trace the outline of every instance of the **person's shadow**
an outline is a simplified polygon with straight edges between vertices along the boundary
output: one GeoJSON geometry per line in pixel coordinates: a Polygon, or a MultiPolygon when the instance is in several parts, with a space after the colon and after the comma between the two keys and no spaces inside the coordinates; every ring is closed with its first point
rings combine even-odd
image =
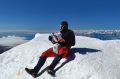
{"type": "Polygon", "coordinates": [[[71,61],[75,59],[76,55],[75,57],[75,53],[80,53],[78,54],[86,55],[88,53],[95,53],[100,51],[102,50],[88,48],[71,48],[69,56],[65,59],[67,60],[65,61],[58,67],[54,70],[56,72],[57,71],[66,64],[71,61]]]}
{"type": "MultiPolygon", "coordinates": [[[[75,53],[80,53],[78,54],[86,55],[88,53],[95,53],[100,51],[102,50],[88,48],[71,48],[70,51],[70,53],[66,59],[61,65],[54,69],[54,75],[52,76],[55,76],[56,71],[57,71],[66,64],[71,61],[75,59],[76,55],[75,57],[75,53]]],[[[38,73],[37,77],[38,77],[44,73],[47,69],[49,66],[47,66],[47,67],[43,69],[40,73],[38,73]]]]}

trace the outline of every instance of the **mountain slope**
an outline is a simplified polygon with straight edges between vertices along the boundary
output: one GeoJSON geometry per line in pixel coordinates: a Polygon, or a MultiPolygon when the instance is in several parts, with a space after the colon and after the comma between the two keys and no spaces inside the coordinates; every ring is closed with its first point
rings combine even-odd
{"type": "MultiPolygon", "coordinates": [[[[103,41],[93,38],[84,37],[80,36],[76,36],[76,44],[71,50],[71,54],[68,60],[73,60],[67,63],[56,72],[57,78],[56,76],[55,79],[65,79],[67,78],[72,79],[120,79],[120,40],[103,41]]],[[[24,44],[18,46],[0,55],[0,71],[1,69],[0,75],[0,79],[33,79],[32,77],[25,72],[24,68],[26,67],[33,68],[36,64],[38,60],[41,53],[48,48],[52,46],[52,45],[48,40],[48,34],[36,34],[35,38],[32,40],[24,44]]],[[[54,78],[55,77],[52,77],[45,72],[44,74],[37,78],[38,79],[54,79],[54,78]]],[[[48,58],[43,68],[50,64],[53,58],[48,58]]],[[[67,59],[62,59],[58,66],[59,66],[67,59]]]]}

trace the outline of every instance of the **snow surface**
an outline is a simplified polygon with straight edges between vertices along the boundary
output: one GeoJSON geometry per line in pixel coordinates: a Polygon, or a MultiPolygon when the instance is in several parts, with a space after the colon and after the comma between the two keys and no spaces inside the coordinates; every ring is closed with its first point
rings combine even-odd
{"type": "MultiPolygon", "coordinates": [[[[77,79],[120,79],[120,40],[103,41],[98,39],[80,36],[76,36],[76,44],[71,50],[71,55],[67,58],[69,59],[62,59],[58,66],[60,66],[63,62],[67,60],[71,60],[71,61],[67,63],[56,72],[56,77],[52,77],[49,75],[46,72],[37,78],[36,79],[77,79]]],[[[26,73],[24,69],[25,67],[32,68],[35,66],[39,58],[40,54],[48,48],[52,46],[51,42],[48,41],[48,35],[50,34],[38,34],[40,33],[36,34],[35,38],[28,42],[24,44],[18,45],[20,46],[15,47],[8,51],[0,55],[0,79],[35,79],[26,73]]],[[[42,68],[41,70],[52,62],[53,58],[48,58],[45,64],[42,68]]]]}

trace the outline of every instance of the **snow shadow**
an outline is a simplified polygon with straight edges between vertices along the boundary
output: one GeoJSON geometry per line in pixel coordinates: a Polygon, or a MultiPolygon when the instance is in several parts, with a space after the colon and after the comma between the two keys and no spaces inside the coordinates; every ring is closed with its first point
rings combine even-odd
{"type": "Polygon", "coordinates": [[[102,50],[88,48],[71,48],[70,53],[69,55],[63,63],[53,71],[57,72],[55,71],[57,71],[66,64],[75,59],[76,55],[75,57],[75,53],[80,53],[78,54],[86,55],[88,53],[95,53],[100,51],[102,50]]]}
{"type": "Polygon", "coordinates": [[[70,54],[79,53],[84,55],[88,53],[93,53],[101,51],[102,50],[88,48],[71,48],[70,53],[70,54]]]}

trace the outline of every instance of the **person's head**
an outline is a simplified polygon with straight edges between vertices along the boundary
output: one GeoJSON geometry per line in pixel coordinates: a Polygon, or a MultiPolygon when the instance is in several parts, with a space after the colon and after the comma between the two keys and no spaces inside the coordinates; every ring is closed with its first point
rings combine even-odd
{"type": "Polygon", "coordinates": [[[60,31],[64,31],[68,30],[68,22],[66,21],[62,21],[60,24],[60,31]]]}

